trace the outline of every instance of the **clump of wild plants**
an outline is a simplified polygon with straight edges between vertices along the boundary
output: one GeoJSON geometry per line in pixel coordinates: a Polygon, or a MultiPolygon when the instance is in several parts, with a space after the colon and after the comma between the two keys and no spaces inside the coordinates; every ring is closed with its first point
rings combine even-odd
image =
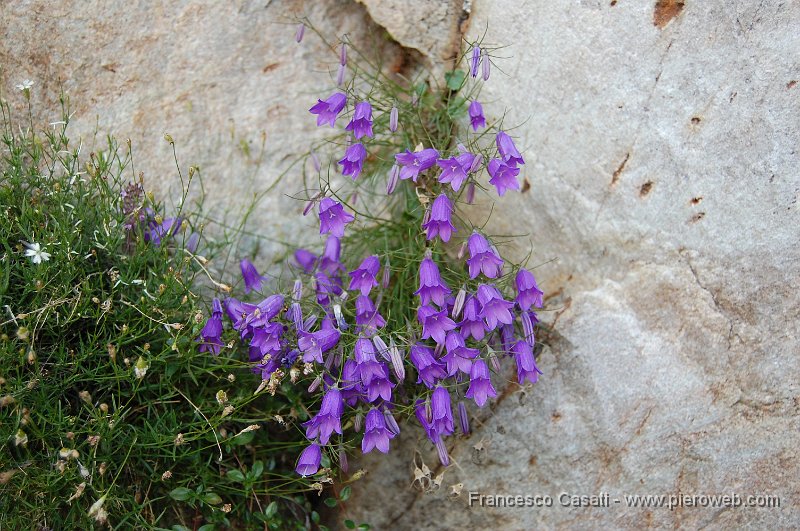
{"type": "MultiPolygon", "coordinates": [[[[146,189],[127,148],[109,137],[104,149],[89,153],[67,137],[69,113],[64,103],[63,118],[43,132],[36,129],[30,118],[16,119],[3,100],[0,153],[0,494],[0,529],[85,529],[105,525],[117,528],[213,529],[230,527],[272,529],[304,528],[315,514],[301,493],[307,486],[296,479],[293,469],[300,436],[283,421],[304,410],[304,393],[287,386],[280,395],[252,394],[260,379],[246,363],[229,356],[210,356],[196,340],[205,327],[202,294],[212,282],[207,266],[218,248],[201,234],[199,205],[189,206],[188,186],[200,176],[196,168],[189,169],[179,205],[167,211],[146,189]]],[[[13,96],[30,101],[31,83],[24,83],[13,96]]]]}
{"type": "MultiPolygon", "coordinates": [[[[310,149],[304,175],[308,195],[305,215],[318,215],[321,241],[318,249],[298,249],[286,265],[288,274],[273,280],[262,277],[248,259],[240,262],[246,297],[223,296],[200,338],[205,348],[223,358],[230,335],[223,331],[225,318],[262,382],[258,390],[301,393],[304,407],[295,426],[308,441],[296,462],[296,473],[316,483],[332,481],[332,467],[348,473],[347,453],[352,450],[388,452],[403,419],[416,417],[445,466],[449,464],[448,437],[469,431],[469,402],[480,408],[497,395],[495,387],[504,360],[516,363],[518,384],[535,383],[540,373],[534,358],[534,329],[543,294],[530,271],[503,258],[495,239],[473,224],[468,214],[477,190],[492,196],[520,189],[519,174],[525,161],[501,123],[487,120],[477,96],[490,74],[490,53],[474,43],[444,80],[429,79],[425,73],[412,80],[385,73],[377,61],[344,42],[329,45],[339,58],[334,85],[310,109],[319,126],[330,126],[334,132],[329,140],[310,149]]],[[[304,26],[299,27],[296,40],[302,41],[304,26]]]]}

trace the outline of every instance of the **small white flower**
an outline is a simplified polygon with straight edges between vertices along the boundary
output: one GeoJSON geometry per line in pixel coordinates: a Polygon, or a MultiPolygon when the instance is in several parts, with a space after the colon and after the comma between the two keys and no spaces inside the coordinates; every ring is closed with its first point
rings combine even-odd
{"type": "Polygon", "coordinates": [[[21,83],[16,85],[15,88],[20,91],[24,91],[29,90],[31,89],[34,83],[32,80],[26,79],[21,83]]]}
{"type": "Polygon", "coordinates": [[[25,256],[30,258],[34,264],[39,264],[44,261],[48,261],[52,255],[44,251],[41,247],[39,243],[30,243],[23,241],[23,245],[26,247],[25,256]]]}

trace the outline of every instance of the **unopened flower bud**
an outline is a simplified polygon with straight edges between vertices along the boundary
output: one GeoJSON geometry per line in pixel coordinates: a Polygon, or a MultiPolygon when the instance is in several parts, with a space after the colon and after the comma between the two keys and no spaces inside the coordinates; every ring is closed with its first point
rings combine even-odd
{"type": "Polygon", "coordinates": [[[466,291],[463,286],[458,292],[455,299],[454,304],[452,311],[452,316],[453,320],[457,320],[460,315],[464,305],[466,296],[466,291]]]}
{"type": "Polygon", "coordinates": [[[346,450],[340,446],[338,452],[340,468],[344,473],[347,473],[349,466],[346,450]]]}
{"type": "Polygon", "coordinates": [[[383,409],[384,416],[386,423],[387,428],[397,436],[400,432],[400,427],[391,413],[388,409],[383,409]]]}
{"type": "Polygon", "coordinates": [[[397,107],[393,106],[390,112],[389,128],[391,132],[395,132],[398,128],[399,112],[397,107]]]}
{"type": "Polygon", "coordinates": [[[488,53],[484,49],[482,60],[482,72],[484,81],[488,80],[490,75],[490,59],[488,53]]]}
{"type": "Polygon", "coordinates": [[[478,68],[480,63],[481,55],[481,48],[475,45],[472,50],[472,55],[470,65],[470,70],[472,78],[476,78],[478,73],[478,68]]]}
{"type": "Polygon", "coordinates": [[[318,156],[314,150],[310,150],[310,157],[315,171],[319,173],[321,170],[321,164],[319,159],[318,156]]]}
{"type": "Polygon", "coordinates": [[[527,311],[522,311],[520,319],[521,319],[524,337],[524,339],[532,348],[535,343],[534,326],[527,311]]]}
{"type": "Polygon", "coordinates": [[[140,356],[137,361],[134,367],[134,374],[137,379],[141,379],[145,376],[150,365],[149,362],[140,356]]]}
{"type": "Polygon", "coordinates": [[[355,415],[353,425],[354,423],[354,429],[356,432],[360,432],[362,427],[363,417],[362,413],[360,412],[359,412],[355,415]]]}
{"type": "Polygon", "coordinates": [[[301,22],[297,27],[295,35],[295,39],[298,44],[302,41],[305,31],[305,25],[301,22]]]}
{"type": "Polygon", "coordinates": [[[386,191],[387,195],[391,195],[394,191],[399,181],[399,176],[400,170],[399,166],[396,164],[392,166],[392,167],[389,173],[389,177],[386,191]]]}
{"type": "Polygon", "coordinates": [[[475,195],[475,186],[474,182],[470,182],[467,187],[466,194],[466,200],[468,204],[472,204],[474,203],[475,195]]]}
{"type": "Polygon", "coordinates": [[[347,61],[347,48],[345,43],[342,43],[340,49],[340,65],[346,65],[347,61]]]}
{"type": "Polygon", "coordinates": [[[333,307],[334,315],[337,322],[340,330],[347,330],[348,326],[344,318],[340,304],[334,304],[333,307]]]}
{"type": "Polygon", "coordinates": [[[311,393],[315,392],[318,389],[322,382],[322,378],[319,374],[312,382],[308,388],[308,392],[311,393]]]}
{"type": "Polygon", "coordinates": [[[343,83],[345,78],[346,70],[346,66],[342,64],[341,64],[338,69],[337,76],[337,86],[341,86],[343,83]]]}
{"type": "Polygon", "coordinates": [[[464,435],[468,435],[470,433],[469,420],[467,411],[465,403],[463,401],[459,401],[458,406],[459,423],[461,430],[464,435]]]}
{"type": "Polygon", "coordinates": [[[405,377],[405,371],[403,362],[403,358],[399,349],[392,342],[392,346],[390,347],[389,352],[391,363],[394,371],[397,378],[398,382],[402,382],[405,377]]]}
{"type": "Polygon", "coordinates": [[[372,341],[379,354],[387,361],[391,361],[390,360],[389,348],[382,338],[376,334],[373,336],[372,341]]]}
{"type": "Polygon", "coordinates": [[[469,173],[473,173],[477,172],[480,168],[482,164],[483,160],[483,156],[480,153],[475,156],[469,169],[469,173]]]}
{"type": "Polygon", "coordinates": [[[383,271],[381,285],[383,289],[387,289],[389,287],[391,275],[391,270],[390,266],[389,259],[387,258],[383,271]]]}

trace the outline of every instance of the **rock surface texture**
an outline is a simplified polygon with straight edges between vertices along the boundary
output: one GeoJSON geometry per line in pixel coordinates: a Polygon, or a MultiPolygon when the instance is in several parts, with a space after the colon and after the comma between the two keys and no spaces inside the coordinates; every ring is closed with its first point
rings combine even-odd
{"type": "MultiPolygon", "coordinates": [[[[800,140],[800,3],[775,0],[743,0],[738,2],[591,0],[360,1],[183,3],[155,8],[148,2],[18,0],[0,5],[0,59],[4,96],[22,112],[22,99],[12,86],[26,77],[34,80],[34,108],[51,110],[61,87],[72,97],[75,130],[83,136],[83,150],[101,150],[104,140],[94,130],[132,139],[136,165],[152,188],[177,195],[174,162],[164,132],[175,138],[182,167],[200,165],[212,205],[235,208],[273,183],[299,149],[320,136],[306,110],[329,87],[337,51],[311,34],[297,47],[290,15],[305,13],[325,30],[363,44],[380,43],[389,61],[419,60],[437,69],[446,68],[462,37],[495,45],[492,74],[480,96],[489,117],[503,116],[527,162],[521,175],[531,186],[525,193],[507,193],[493,215],[493,233],[528,233],[538,278],[549,297],[542,317],[553,327],[537,360],[545,375],[530,389],[498,377],[499,401],[474,413],[472,437],[450,440],[454,466],[442,471],[417,427],[407,426],[388,457],[370,456],[359,464],[368,471],[340,516],[381,529],[688,528],[788,528],[800,526],[800,247],[800,140]],[[630,508],[625,495],[777,495],[781,507],[630,508]],[[552,497],[552,507],[491,508],[469,505],[469,493],[552,497]],[[609,494],[610,508],[563,507],[563,494],[582,496],[609,494]],[[385,32],[401,45],[386,43],[385,32]]],[[[252,228],[256,234],[291,240],[301,224],[314,225],[300,215],[304,204],[284,199],[303,190],[302,168],[295,167],[261,204],[252,228]]]]}

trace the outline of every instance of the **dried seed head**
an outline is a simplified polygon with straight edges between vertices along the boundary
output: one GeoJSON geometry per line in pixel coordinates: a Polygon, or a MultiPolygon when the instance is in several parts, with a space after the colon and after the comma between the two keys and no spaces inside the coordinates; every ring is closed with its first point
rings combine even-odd
{"type": "Polygon", "coordinates": [[[166,481],[172,478],[172,472],[169,470],[168,470],[163,473],[161,479],[163,480],[161,481],[166,481]]]}

